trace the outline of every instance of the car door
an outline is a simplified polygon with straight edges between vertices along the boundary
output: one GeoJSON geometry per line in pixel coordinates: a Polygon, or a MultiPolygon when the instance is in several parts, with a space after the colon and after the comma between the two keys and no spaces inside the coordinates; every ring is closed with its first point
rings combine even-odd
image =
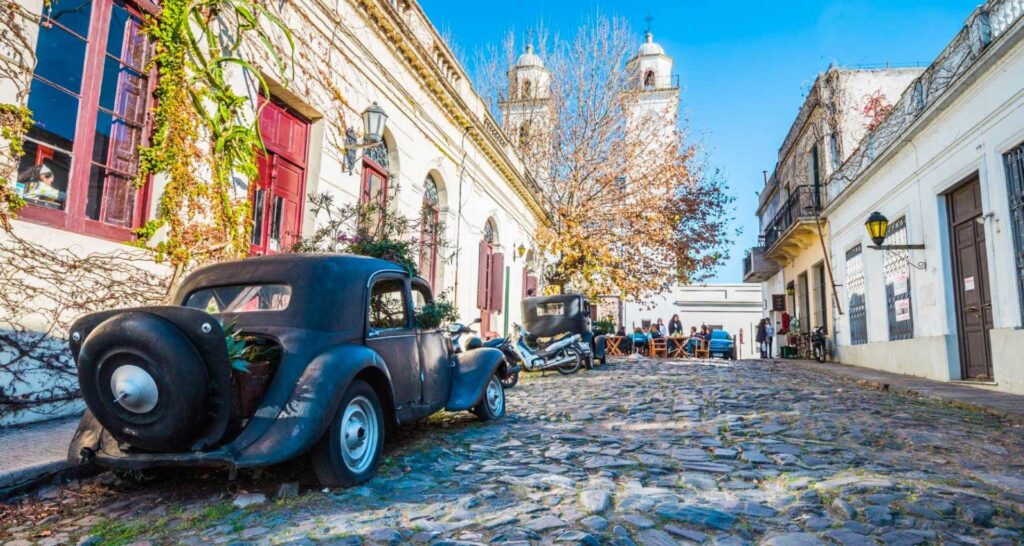
{"type": "MultiPolygon", "coordinates": [[[[443,407],[447,402],[451,387],[451,369],[444,332],[439,328],[417,328],[417,339],[419,347],[419,360],[421,368],[421,377],[422,401],[425,413],[432,413],[443,407]]],[[[412,284],[412,294],[414,307],[417,311],[433,299],[429,287],[419,279],[413,279],[412,284]]]]}
{"type": "Polygon", "coordinates": [[[367,312],[367,322],[365,344],[379,354],[384,361],[391,377],[393,394],[400,417],[407,419],[413,417],[420,398],[420,373],[416,334],[413,322],[407,276],[395,273],[384,273],[371,278],[367,312]]]}

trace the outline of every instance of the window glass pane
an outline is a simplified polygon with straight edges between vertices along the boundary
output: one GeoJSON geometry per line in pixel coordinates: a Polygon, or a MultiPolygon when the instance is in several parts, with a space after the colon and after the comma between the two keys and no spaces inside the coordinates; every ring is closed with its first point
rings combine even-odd
{"type": "Polygon", "coordinates": [[[74,93],[81,93],[82,77],[86,47],[86,43],[81,39],[60,28],[53,26],[49,27],[41,26],[36,48],[37,62],[34,73],[74,93]]]}
{"type": "Polygon", "coordinates": [[[414,309],[419,312],[429,301],[428,293],[429,293],[427,289],[414,283],[412,292],[414,309]]]}
{"type": "Polygon", "coordinates": [[[32,137],[66,150],[71,150],[76,128],[78,109],[78,99],[72,96],[38,80],[32,80],[28,102],[28,107],[31,111],[35,127],[29,132],[32,137]]]}
{"type": "Polygon", "coordinates": [[[91,0],[52,0],[48,8],[44,8],[44,25],[49,21],[55,22],[83,36],[87,36],[89,27],[91,12],[91,0]]]}
{"type": "Polygon", "coordinates": [[[116,2],[112,9],[107,46],[107,53],[111,56],[140,71],[144,70],[150,56],[151,46],[142,29],[141,20],[127,11],[123,6],[123,2],[116,2]]]}
{"type": "Polygon", "coordinates": [[[133,227],[132,223],[137,192],[134,179],[122,176],[97,166],[93,166],[90,173],[86,210],[87,217],[110,225],[127,228],[133,227]]]}
{"type": "Polygon", "coordinates": [[[240,285],[201,289],[194,292],[187,298],[184,306],[204,310],[211,313],[236,313],[262,311],[273,311],[286,309],[290,302],[291,289],[289,285],[277,284],[265,285],[240,285]]]}
{"type": "Polygon", "coordinates": [[[59,210],[64,210],[67,194],[71,156],[32,141],[25,141],[23,146],[25,154],[20,158],[16,188],[17,193],[30,203],[59,210]]]}
{"type": "Polygon", "coordinates": [[[400,279],[392,279],[378,282],[373,286],[370,301],[370,327],[376,329],[405,328],[408,323],[404,301],[404,281],[400,279]]]}
{"type": "Polygon", "coordinates": [[[264,215],[264,209],[266,190],[261,188],[255,192],[252,212],[253,226],[251,243],[254,245],[261,246],[263,241],[264,215]]]}
{"type": "Polygon", "coordinates": [[[121,120],[101,111],[97,117],[96,131],[94,137],[93,161],[117,171],[130,175],[135,174],[137,170],[137,151],[142,142],[142,130],[132,126],[121,120]]]}
{"type": "Polygon", "coordinates": [[[130,121],[141,125],[144,120],[148,81],[143,75],[136,71],[123,65],[115,60],[107,58],[104,63],[100,100],[100,107],[110,111],[130,121]]]}

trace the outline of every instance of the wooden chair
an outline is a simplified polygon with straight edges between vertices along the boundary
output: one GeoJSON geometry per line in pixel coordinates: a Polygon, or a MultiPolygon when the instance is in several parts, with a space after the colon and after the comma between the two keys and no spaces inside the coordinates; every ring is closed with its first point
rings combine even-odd
{"type": "Polygon", "coordinates": [[[668,356],[667,341],[665,338],[657,338],[649,340],[648,344],[649,356],[654,357],[662,356],[667,357],[668,356]]]}
{"type": "Polygon", "coordinates": [[[709,347],[710,340],[701,340],[697,346],[695,350],[695,357],[702,358],[710,358],[710,354],[709,347]]]}
{"type": "Polygon", "coordinates": [[[625,354],[620,344],[625,340],[625,336],[606,336],[606,355],[611,356],[624,356],[625,354]]]}

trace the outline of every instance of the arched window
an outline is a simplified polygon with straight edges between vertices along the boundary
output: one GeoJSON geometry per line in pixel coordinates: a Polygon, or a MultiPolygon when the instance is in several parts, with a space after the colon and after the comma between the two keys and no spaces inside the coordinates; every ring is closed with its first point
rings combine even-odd
{"type": "Polygon", "coordinates": [[[523,81],[523,89],[522,96],[525,100],[525,98],[531,98],[533,90],[532,89],[532,82],[528,79],[523,81]]]}
{"type": "Polygon", "coordinates": [[[378,145],[368,148],[363,159],[363,169],[360,193],[360,204],[367,206],[368,222],[372,229],[379,229],[383,224],[388,205],[389,181],[389,151],[387,143],[382,140],[378,145]]]}
{"type": "Polygon", "coordinates": [[[489,219],[485,224],[483,231],[483,240],[490,245],[494,245],[497,241],[497,230],[494,223],[493,219],[489,219]]]}
{"type": "Polygon", "coordinates": [[[430,283],[432,288],[436,289],[437,281],[437,269],[438,255],[441,238],[440,234],[442,227],[440,220],[440,200],[437,185],[433,177],[428,175],[424,183],[424,191],[421,210],[420,243],[420,256],[419,263],[420,275],[430,283]]]}
{"type": "Polygon", "coordinates": [[[656,83],[655,82],[655,74],[653,70],[647,70],[644,76],[644,87],[649,89],[655,87],[656,83]]]}
{"type": "Polygon", "coordinates": [[[481,312],[481,322],[479,330],[485,338],[497,336],[491,325],[491,313],[501,311],[503,306],[505,268],[503,254],[496,252],[499,237],[495,223],[492,217],[484,225],[479,250],[477,300],[477,307],[481,312]]]}

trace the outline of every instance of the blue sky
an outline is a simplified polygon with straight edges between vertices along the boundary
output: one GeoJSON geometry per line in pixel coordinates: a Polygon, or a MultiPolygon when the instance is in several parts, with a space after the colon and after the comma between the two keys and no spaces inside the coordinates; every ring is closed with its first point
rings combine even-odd
{"type": "Polygon", "coordinates": [[[979,0],[817,1],[759,2],[616,0],[507,1],[419,0],[425,12],[439,29],[448,29],[469,60],[487,44],[498,44],[508,29],[524,32],[541,20],[554,32],[571,35],[583,17],[595,10],[626,17],[637,30],[637,45],[650,14],[655,38],[675,60],[675,71],[681,78],[683,115],[689,120],[689,130],[708,150],[711,164],[721,168],[736,199],[735,225],[743,230],[731,252],[730,260],[720,267],[713,281],[740,282],[743,250],[757,243],[756,194],[763,186],[762,171],[774,169],[778,149],[814,77],[833,62],[841,65],[930,63],[962,25],[979,0]]]}

